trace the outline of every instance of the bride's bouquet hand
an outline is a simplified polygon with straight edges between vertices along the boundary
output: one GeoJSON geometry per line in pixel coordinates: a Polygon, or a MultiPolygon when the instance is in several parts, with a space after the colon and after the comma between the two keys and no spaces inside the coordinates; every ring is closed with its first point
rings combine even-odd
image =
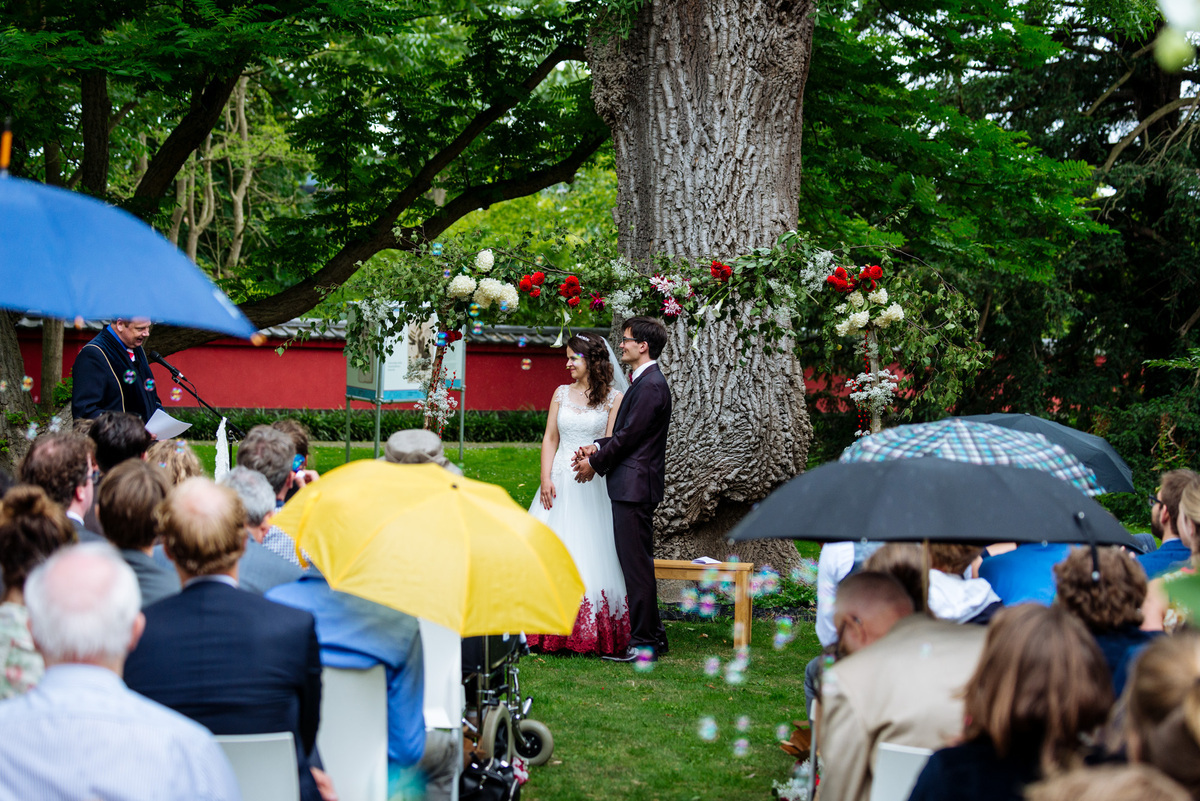
{"type": "Polygon", "coordinates": [[[540,492],[540,498],[543,508],[547,510],[551,509],[553,505],[553,501],[556,496],[556,491],[553,482],[549,480],[546,480],[541,483],[540,492]]]}

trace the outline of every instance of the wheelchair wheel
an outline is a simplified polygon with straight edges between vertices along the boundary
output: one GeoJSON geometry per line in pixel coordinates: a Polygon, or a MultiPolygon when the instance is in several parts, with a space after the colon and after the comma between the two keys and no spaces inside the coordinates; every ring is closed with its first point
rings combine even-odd
{"type": "Polygon", "coordinates": [[[531,766],[539,766],[547,763],[552,755],[554,747],[554,742],[552,734],[548,727],[540,721],[529,719],[521,719],[518,724],[518,735],[515,739],[515,747],[518,754],[531,766]]]}
{"type": "Polygon", "coordinates": [[[511,716],[508,709],[502,705],[487,709],[480,732],[479,746],[486,757],[495,758],[511,763],[512,757],[512,727],[511,716]]]}

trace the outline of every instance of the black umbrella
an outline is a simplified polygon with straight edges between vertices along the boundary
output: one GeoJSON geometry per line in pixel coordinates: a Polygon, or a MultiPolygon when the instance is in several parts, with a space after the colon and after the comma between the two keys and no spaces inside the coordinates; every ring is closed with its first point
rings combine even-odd
{"type": "Polygon", "coordinates": [[[732,541],[775,538],[827,542],[863,539],[877,541],[931,541],[968,543],[1039,542],[1113,544],[1136,548],[1135,541],[1109,512],[1068,483],[1042,471],[998,465],[977,465],[929,457],[872,462],[827,463],[793,479],[756,506],[729,534],[732,541]]]}
{"type": "Polygon", "coordinates": [[[1134,492],[1131,469],[1123,459],[1105,439],[1031,414],[999,413],[967,416],[959,418],[1042,435],[1075,456],[1095,473],[1098,482],[1108,493],[1123,492],[1134,492]]]}

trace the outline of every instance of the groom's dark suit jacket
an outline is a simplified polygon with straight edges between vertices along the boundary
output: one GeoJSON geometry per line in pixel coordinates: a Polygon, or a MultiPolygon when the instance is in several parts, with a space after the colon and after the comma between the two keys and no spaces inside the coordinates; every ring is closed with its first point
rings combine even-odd
{"type": "Polygon", "coordinates": [[[596,440],[600,450],[590,457],[589,463],[598,475],[605,476],[610,500],[629,503],[658,503],[663,499],[667,437],[672,405],[668,386],[657,364],[652,364],[638,378],[625,395],[617,415],[612,436],[596,440]]]}

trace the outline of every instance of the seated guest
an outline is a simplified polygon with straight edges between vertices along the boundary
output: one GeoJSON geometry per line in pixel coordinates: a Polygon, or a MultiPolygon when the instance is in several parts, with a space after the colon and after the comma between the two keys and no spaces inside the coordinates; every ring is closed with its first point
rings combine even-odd
{"type": "Polygon", "coordinates": [[[1137,557],[1149,578],[1153,579],[1165,573],[1186,565],[1191,556],[1192,545],[1180,537],[1178,522],[1180,501],[1183,493],[1188,487],[1200,485],[1200,475],[1190,470],[1180,469],[1166,472],[1160,476],[1160,488],[1150,499],[1151,530],[1154,536],[1161,540],[1161,544],[1157,549],[1137,557]]]}
{"type": "Polygon", "coordinates": [[[1189,544],[1193,556],[1182,566],[1162,574],[1150,582],[1143,608],[1143,628],[1149,630],[1164,630],[1171,634],[1190,624],[1193,615],[1188,606],[1169,596],[1168,588],[1171,583],[1195,574],[1196,554],[1199,547],[1197,532],[1200,527],[1200,484],[1188,485],[1181,494],[1178,506],[1177,526],[1181,540],[1189,544]]]}
{"type": "Polygon", "coordinates": [[[416,766],[428,779],[425,800],[449,799],[457,758],[454,739],[443,732],[426,733],[423,711],[424,690],[422,646],[417,619],[404,613],[349,594],[332,590],[324,578],[314,570],[307,573],[298,581],[278,586],[266,593],[268,599],[311,612],[315,618],[324,666],[349,669],[367,669],[381,663],[386,668],[388,705],[388,747],[390,784],[395,785],[404,777],[404,769],[416,766]]]}
{"type": "Polygon", "coordinates": [[[1119,548],[1105,547],[1097,549],[1098,579],[1092,578],[1095,568],[1090,547],[1072,548],[1068,558],[1054,567],[1057,583],[1057,603],[1080,619],[1092,634],[1105,657],[1113,682],[1114,695],[1119,697],[1123,691],[1129,667],[1137,653],[1162,632],[1147,632],[1139,629],[1142,619],[1141,607],[1146,595],[1147,583],[1144,571],[1133,556],[1119,548]]]}
{"type": "MultiPolygon", "coordinates": [[[[265,476],[276,496],[276,508],[282,507],[290,489],[296,481],[296,474],[293,468],[296,452],[292,439],[286,434],[266,425],[260,425],[252,428],[246,437],[238,446],[236,460],[238,465],[258,472],[265,476]]],[[[293,539],[285,532],[272,524],[262,540],[264,547],[295,565],[300,567],[300,560],[293,539]]]]}
{"type": "Polygon", "coordinates": [[[165,554],[176,564],[183,590],[145,609],[146,632],[126,663],[125,677],[128,687],[199,722],[216,734],[247,734],[291,731],[295,740],[302,801],[319,801],[318,779],[328,781],[313,765],[321,695],[321,664],[313,617],[308,613],[271,602],[237,587],[237,566],[245,545],[244,512],[236,493],[205,478],[191,478],[172,490],[158,512],[165,554]]]}
{"type": "Polygon", "coordinates": [[[1124,733],[1127,755],[1130,761],[1152,765],[1183,786],[1193,799],[1200,799],[1200,633],[1190,629],[1171,636],[1158,638],[1145,649],[1133,665],[1126,696],[1127,710],[1124,733]]]}
{"type": "Polygon", "coordinates": [[[18,472],[21,482],[41,487],[52,500],[60,505],[72,523],[80,541],[103,541],[102,536],[85,526],[84,517],[93,505],[95,486],[98,476],[93,459],[94,447],[90,440],[71,433],[52,433],[38,437],[22,461],[18,472]]]}
{"type": "Polygon", "coordinates": [[[167,440],[154,442],[147,451],[147,463],[155,466],[164,472],[170,485],[174,486],[191,477],[204,476],[204,471],[197,456],[186,441],[182,440],[167,440]]]}
{"type": "Polygon", "coordinates": [[[838,588],[835,611],[840,651],[847,655],[824,671],[818,737],[824,768],[821,778],[822,797],[842,801],[865,801],[871,796],[873,766],[878,745],[883,742],[936,749],[962,728],[963,705],[958,693],[978,662],[986,631],[981,627],[956,625],[915,612],[907,591],[890,575],[865,571],[849,575],[838,588]]]}
{"type": "Polygon", "coordinates": [[[272,428],[285,434],[291,438],[295,449],[293,464],[294,481],[285,498],[287,500],[306,484],[320,476],[309,464],[309,431],[304,425],[295,419],[285,418],[276,421],[271,424],[272,428]]]}
{"type": "Polygon", "coordinates": [[[266,549],[262,543],[271,525],[270,521],[276,511],[276,498],[271,486],[262,474],[244,467],[235,467],[224,476],[219,483],[234,490],[239,497],[245,510],[246,548],[238,564],[238,581],[241,588],[261,595],[273,587],[298,580],[302,574],[301,569],[291,562],[266,549]]]}
{"type": "Polygon", "coordinates": [[[100,413],[88,431],[88,435],[96,445],[96,461],[101,472],[105,473],[123,461],[134,458],[143,459],[153,439],[145,427],[144,421],[137,415],[124,412],[109,412],[100,413]]]}
{"type": "Polygon", "coordinates": [[[108,801],[235,801],[241,796],[228,760],[209,732],[196,723],[129,690],[120,678],[127,651],[136,644],[144,626],[136,578],[114,549],[104,542],[64,547],[32,572],[25,586],[32,637],[45,659],[46,673],[36,688],[0,704],[0,795],[6,799],[104,799],[108,801]]]}
{"type": "Polygon", "coordinates": [[[153,549],[158,533],[155,511],[170,489],[163,472],[138,459],[123,461],[105,475],[97,492],[97,514],[108,540],[119,549],[122,557],[137,575],[143,606],[148,606],[180,591],[180,581],[176,571],[157,562],[153,557],[153,549]]]}
{"type": "Polygon", "coordinates": [[[981,555],[981,546],[945,543],[930,543],[928,547],[931,566],[929,574],[928,605],[930,612],[937,618],[954,622],[986,625],[994,614],[1003,606],[1003,602],[985,578],[968,578],[973,563],[981,555]]]}
{"type": "Polygon", "coordinates": [[[1018,545],[1014,550],[984,559],[978,570],[979,577],[987,580],[995,592],[1007,607],[1028,601],[1047,605],[1053,602],[1055,593],[1053,566],[1067,557],[1070,546],[1065,544],[1044,544],[1027,543],[1018,545]]]}
{"type": "Polygon", "coordinates": [[[1092,768],[1079,768],[1030,786],[1026,795],[1027,801],[1135,801],[1193,801],[1185,789],[1156,769],[1145,765],[1103,765],[1092,768]]]}
{"type": "Polygon", "coordinates": [[[1025,785],[1080,763],[1081,738],[1103,723],[1112,703],[1111,681],[1101,653],[1083,624],[1063,608],[1030,603],[1000,610],[989,625],[984,651],[965,688],[962,744],[934,752],[918,778],[909,801],[1022,801],[1025,785]]]}
{"type": "Polygon", "coordinates": [[[389,462],[401,464],[411,464],[434,463],[455,474],[462,475],[462,470],[445,456],[442,439],[434,432],[423,429],[405,429],[392,434],[386,442],[384,459],[389,462]]]}
{"type": "Polygon", "coordinates": [[[39,682],[43,672],[43,659],[34,646],[28,626],[29,617],[23,593],[26,578],[33,569],[59,548],[75,541],[74,529],[59,506],[50,500],[42,488],[31,485],[18,485],[7,492],[0,503],[0,568],[3,578],[2,600],[0,604],[0,700],[24,692],[39,682]]]}

